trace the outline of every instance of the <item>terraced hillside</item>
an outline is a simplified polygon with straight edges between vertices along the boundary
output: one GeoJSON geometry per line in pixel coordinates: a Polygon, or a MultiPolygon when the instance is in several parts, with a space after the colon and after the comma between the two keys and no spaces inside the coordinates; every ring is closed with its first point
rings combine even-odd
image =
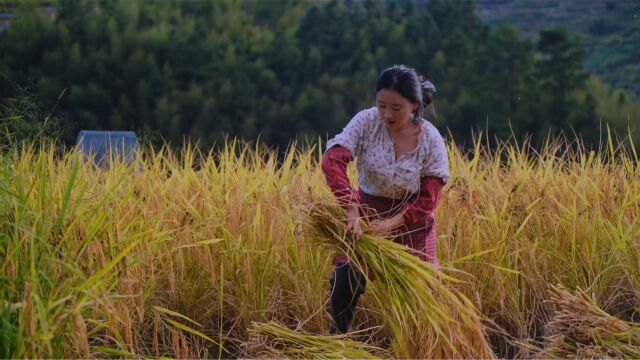
{"type": "Polygon", "coordinates": [[[551,27],[564,26],[569,30],[579,34],[582,38],[584,47],[587,52],[586,68],[603,79],[614,88],[621,88],[640,96],[640,1],[632,0],[476,0],[477,13],[482,19],[491,24],[497,24],[504,21],[512,23],[525,34],[534,38],[541,29],[551,27]]]}

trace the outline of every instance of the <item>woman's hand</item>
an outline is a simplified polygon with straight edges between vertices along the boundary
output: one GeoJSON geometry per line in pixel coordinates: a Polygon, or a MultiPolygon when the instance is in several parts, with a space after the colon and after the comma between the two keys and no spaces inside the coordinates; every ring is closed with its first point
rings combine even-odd
{"type": "Polygon", "coordinates": [[[358,204],[354,203],[349,205],[346,211],[347,217],[347,231],[351,238],[354,243],[359,240],[363,232],[360,225],[360,215],[359,208],[358,204]]]}
{"type": "Polygon", "coordinates": [[[397,228],[404,224],[404,217],[400,214],[393,217],[387,219],[381,220],[377,219],[370,222],[369,227],[369,231],[374,234],[381,236],[387,235],[397,228]]]}

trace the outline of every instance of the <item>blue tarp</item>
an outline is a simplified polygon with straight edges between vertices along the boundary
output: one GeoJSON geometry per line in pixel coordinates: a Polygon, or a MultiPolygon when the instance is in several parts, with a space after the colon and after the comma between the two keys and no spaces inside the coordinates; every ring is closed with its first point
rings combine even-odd
{"type": "Polygon", "coordinates": [[[136,159],[136,155],[139,148],[139,143],[137,137],[133,131],[101,131],[81,130],[77,136],[76,141],[76,145],[80,151],[84,154],[86,159],[93,158],[96,164],[103,167],[108,165],[111,160],[123,161],[129,164],[133,163],[136,159]]]}

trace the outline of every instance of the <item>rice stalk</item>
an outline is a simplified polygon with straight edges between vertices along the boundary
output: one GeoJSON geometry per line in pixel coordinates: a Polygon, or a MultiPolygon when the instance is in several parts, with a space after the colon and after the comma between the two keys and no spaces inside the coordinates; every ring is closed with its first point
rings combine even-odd
{"type": "MultiPolygon", "coordinates": [[[[318,164],[322,149],[288,153],[282,160],[271,152],[234,142],[219,153],[202,154],[190,148],[177,152],[166,148],[145,153],[142,171],[131,171],[121,164],[106,170],[75,161],[73,153],[55,155],[51,148],[31,146],[0,153],[0,357],[74,358],[86,355],[74,341],[85,336],[77,314],[84,320],[90,356],[180,356],[207,357],[203,338],[165,323],[153,306],[159,306],[187,316],[203,326],[194,328],[225,347],[208,347],[211,355],[227,358],[241,355],[250,322],[276,319],[285,324],[304,323],[308,332],[321,333],[330,327],[323,311],[328,283],[318,275],[330,271],[326,249],[317,247],[318,241],[300,231],[307,213],[294,207],[330,193],[318,164]],[[119,262],[112,262],[127,250],[119,262]]],[[[465,274],[465,282],[449,284],[472,300],[483,315],[505,331],[489,336],[495,353],[507,358],[521,356],[513,342],[533,343],[541,338],[554,313],[547,290],[550,282],[590,289],[589,297],[605,311],[627,321],[637,321],[640,298],[640,169],[633,146],[628,153],[614,143],[615,159],[599,150],[572,150],[571,144],[550,142],[540,153],[523,144],[502,144],[493,148],[481,146],[481,137],[469,153],[449,142],[451,177],[437,211],[439,232],[438,251],[442,262],[452,264],[465,274]]],[[[384,331],[375,332],[375,344],[387,344],[386,334],[402,333],[393,344],[394,354],[410,354],[421,343],[438,345],[439,332],[389,324],[389,318],[420,320],[414,308],[379,311],[372,278],[362,304],[364,323],[385,325],[384,331]]],[[[595,355],[603,346],[595,345],[577,356],[595,355]]],[[[352,165],[349,175],[353,180],[356,173],[352,165]]],[[[424,353],[437,354],[425,346],[424,353]]]]}
{"type": "Polygon", "coordinates": [[[266,323],[260,323],[254,322],[248,331],[254,336],[266,338],[254,345],[254,352],[262,356],[282,358],[283,357],[301,359],[376,359],[381,357],[374,354],[384,355],[384,350],[371,345],[349,339],[343,335],[316,335],[290,329],[281,324],[274,321],[266,323]]]}
{"type": "Polygon", "coordinates": [[[585,293],[578,288],[572,293],[563,287],[559,286],[550,288],[550,301],[555,307],[554,316],[547,326],[546,344],[540,355],[547,357],[551,356],[560,358],[577,357],[603,358],[607,357],[640,359],[640,324],[623,321],[609,314],[596,305],[585,293]]]}
{"type": "Polygon", "coordinates": [[[318,202],[309,207],[309,218],[313,236],[324,245],[348,256],[357,269],[370,277],[369,289],[380,312],[384,317],[394,336],[391,346],[394,356],[406,358],[490,358],[494,356],[485,338],[485,330],[481,317],[472,302],[452,287],[459,281],[453,277],[440,272],[431,265],[410,253],[406,247],[378,236],[365,233],[354,245],[346,235],[346,228],[342,209],[329,202],[318,202]]]}

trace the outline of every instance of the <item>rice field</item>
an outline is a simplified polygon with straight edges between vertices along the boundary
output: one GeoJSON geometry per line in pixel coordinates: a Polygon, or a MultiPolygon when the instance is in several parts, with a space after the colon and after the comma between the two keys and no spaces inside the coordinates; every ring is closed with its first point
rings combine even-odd
{"type": "Polygon", "coordinates": [[[275,150],[231,141],[218,152],[202,153],[187,145],[178,153],[165,148],[145,151],[141,166],[116,164],[108,169],[98,169],[73,152],[57,156],[53,146],[23,146],[0,154],[0,358],[136,357],[215,358],[262,357],[410,357],[464,357],[478,350],[474,357],[597,356],[632,357],[640,352],[640,167],[633,143],[609,140],[599,152],[570,146],[564,141],[551,141],[538,153],[524,144],[507,143],[490,150],[478,142],[469,153],[449,142],[451,177],[437,211],[438,254],[444,270],[441,276],[425,273],[433,291],[416,300],[410,288],[393,294],[368,287],[359,304],[353,333],[346,336],[329,335],[328,299],[332,249],[314,228],[317,222],[309,213],[309,203],[332,204],[319,163],[321,148],[291,148],[280,158],[275,150]],[[447,315],[454,298],[465,303],[468,313],[424,321],[412,311],[386,311],[380,300],[390,301],[392,310],[404,303],[416,304],[447,315]],[[459,337],[461,324],[456,318],[473,319],[463,323],[473,335],[473,344],[459,337]],[[410,340],[434,334],[439,329],[427,350],[410,340]],[[423,326],[403,327],[409,322],[423,326]]]}

